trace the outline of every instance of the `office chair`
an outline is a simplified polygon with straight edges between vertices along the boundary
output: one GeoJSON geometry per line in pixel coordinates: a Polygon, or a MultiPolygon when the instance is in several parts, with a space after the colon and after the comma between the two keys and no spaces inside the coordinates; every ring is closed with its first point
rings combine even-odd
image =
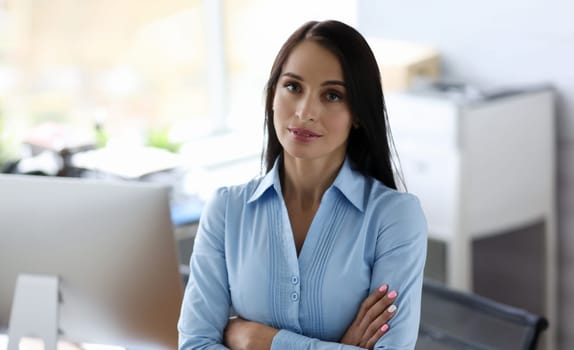
{"type": "Polygon", "coordinates": [[[548,322],[544,317],[470,293],[466,293],[448,288],[444,285],[426,278],[423,284],[421,318],[418,340],[416,350],[445,350],[458,349],[481,350],[535,350],[540,333],[548,327],[548,322]]]}

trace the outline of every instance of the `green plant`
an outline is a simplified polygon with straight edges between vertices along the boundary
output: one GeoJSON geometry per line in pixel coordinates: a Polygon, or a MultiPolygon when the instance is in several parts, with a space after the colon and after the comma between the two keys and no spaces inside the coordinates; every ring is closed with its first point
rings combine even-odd
{"type": "Polygon", "coordinates": [[[146,137],[146,145],[148,146],[166,150],[175,153],[179,151],[181,144],[170,139],[170,127],[160,127],[158,128],[151,128],[147,130],[146,137]]]}
{"type": "Polygon", "coordinates": [[[102,124],[100,123],[96,123],[94,127],[95,137],[95,143],[97,148],[104,148],[107,144],[109,139],[107,134],[102,124]]]}

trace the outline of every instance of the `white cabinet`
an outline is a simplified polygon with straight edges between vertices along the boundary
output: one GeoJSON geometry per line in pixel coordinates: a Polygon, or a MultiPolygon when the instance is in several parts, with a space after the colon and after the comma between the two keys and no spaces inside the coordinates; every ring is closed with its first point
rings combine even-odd
{"type": "Polygon", "coordinates": [[[553,348],[556,319],[556,255],[555,172],[555,145],[554,92],[551,88],[537,87],[514,92],[497,97],[468,100],[453,97],[443,93],[393,93],[385,95],[391,128],[408,190],[419,197],[429,223],[429,236],[447,244],[446,279],[449,286],[464,290],[472,290],[472,257],[471,244],[473,239],[501,233],[538,220],[544,220],[545,262],[545,315],[550,321],[548,350],[553,348]]]}

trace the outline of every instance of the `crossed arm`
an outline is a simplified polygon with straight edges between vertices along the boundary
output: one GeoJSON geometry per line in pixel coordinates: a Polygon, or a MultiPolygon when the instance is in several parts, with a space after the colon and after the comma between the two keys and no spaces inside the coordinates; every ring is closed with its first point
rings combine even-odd
{"type": "MultiPolygon", "coordinates": [[[[395,291],[388,291],[388,285],[383,285],[364,300],[355,318],[340,341],[341,344],[351,345],[362,348],[372,349],[377,341],[382,336],[388,331],[389,327],[387,323],[396,311],[396,307],[392,304],[397,295],[395,291]]],[[[224,342],[226,346],[232,350],[270,350],[274,336],[280,331],[276,329],[257,322],[247,321],[240,318],[234,318],[229,321],[224,332],[224,342]]]]}
{"type": "MultiPolygon", "coordinates": [[[[204,238],[197,242],[198,246],[191,267],[191,274],[185,297],[188,300],[183,303],[179,325],[180,337],[180,349],[185,350],[197,349],[266,350],[271,349],[277,334],[282,331],[260,323],[237,318],[228,318],[230,298],[224,283],[227,279],[225,269],[218,269],[214,266],[225,262],[223,256],[211,255],[215,252],[210,250],[208,258],[202,254],[202,246],[210,243],[204,238]],[[201,289],[198,285],[217,286],[209,291],[201,289]],[[199,284],[190,278],[203,280],[199,284]]],[[[309,349],[341,350],[362,348],[373,349],[375,344],[389,329],[388,322],[397,311],[395,304],[397,293],[384,285],[368,296],[362,303],[354,319],[338,343],[326,342],[313,339],[314,343],[309,349]]],[[[284,348],[278,345],[277,348],[284,348]]]]}

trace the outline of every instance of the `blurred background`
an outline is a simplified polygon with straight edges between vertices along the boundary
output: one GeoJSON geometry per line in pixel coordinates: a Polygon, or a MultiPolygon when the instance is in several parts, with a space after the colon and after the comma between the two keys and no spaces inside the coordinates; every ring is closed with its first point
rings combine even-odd
{"type": "MultiPolygon", "coordinates": [[[[440,80],[470,99],[505,87],[519,88],[542,84],[553,88],[553,128],[549,168],[551,198],[557,235],[553,252],[557,263],[556,289],[551,293],[558,310],[555,326],[557,349],[574,349],[574,191],[574,45],[574,24],[569,15],[574,12],[574,3],[563,0],[550,0],[461,2],[452,0],[423,1],[355,0],[350,1],[176,0],[150,1],[121,0],[0,0],[0,167],[21,172],[37,172],[53,175],[76,169],[88,169],[99,176],[103,173],[131,179],[165,169],[184,168],[182,189],[205,200],[216,186],[246,181],[260,173],[260,153],[263,143],[263,96],[266,79],[278,49],[292,31],[307,20],[338,19],[355,27],[371,41],[382,68],[385,93],[403,92],[421,82],[440,80]],[[149,147],[166,152],[151,155],[149,147]]],[[[487,258],[491,245],[484,242],[474,255],[487,258]]],[[[522,132],[524,125],[512,124],[508,137],[522,132]]],[[[545,229],[526,225],[521,231],[545,229]]],[[[494,283],[490,278],[474,284],[494,283]]],[[[436,248],[439,261],[442,248],[436,248]]],[[[520,292],[528,298],[530,290],[520,292]]]]}

